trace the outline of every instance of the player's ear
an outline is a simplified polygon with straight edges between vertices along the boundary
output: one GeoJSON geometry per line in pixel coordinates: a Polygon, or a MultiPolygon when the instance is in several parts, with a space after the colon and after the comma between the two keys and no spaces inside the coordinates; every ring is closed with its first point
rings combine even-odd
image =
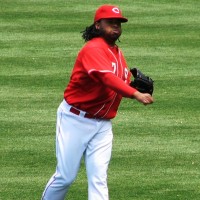
{"type": "Polygon", "coordinates": [[[98,20],[96,23],[95,21],[95,25],[94,23],[96,29],[99,30],[100,28],[100,22],[98,20]]]}

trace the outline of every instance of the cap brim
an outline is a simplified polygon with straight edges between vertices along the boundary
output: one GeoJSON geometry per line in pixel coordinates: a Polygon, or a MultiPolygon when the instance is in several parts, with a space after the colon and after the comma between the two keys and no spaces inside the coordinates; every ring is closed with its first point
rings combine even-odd
{"type": "Polygon", "coordinates": [[[104,19],[118,19],[123,23],[127,22],[129,20],[127,18],[123,17],[107,17],[104,19]]]}
{"type": "Polygon", "coordinates": [[[128,22],[128,19],[126,18],[120,18],[122,23],[128,22]]]}
{"type": "Polygon", "coordinates": [[[128,21],[128,19],[124,17],[119,17],[107,16],[109,17],[105,17],[98,19],[96,19],[95,22],[96,22],[102,19],[119,19],[121,23],[129,22],[128,21]]]}

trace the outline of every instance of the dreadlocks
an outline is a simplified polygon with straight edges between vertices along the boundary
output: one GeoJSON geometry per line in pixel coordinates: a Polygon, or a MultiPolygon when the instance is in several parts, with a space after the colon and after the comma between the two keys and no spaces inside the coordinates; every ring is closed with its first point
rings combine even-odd
{"type": "MultiPolygon", "coordinates": [[[[82,37],[85,41],[86,42],[96,37],[98,37],[102,35],[103,34],[101,30],[97,29],[96,30],[95,24],[93,24],[90,26],[85,28],[85,30],[80,33],[82,33],[82,37]]],[[[118,40],[117,38],[118,42],[120,42],[119,37],[118,40]]]]}
{"type": "Polygon", "coordinates": [[[93,24],[90,26],[85,28],[85,30],[80,33],[82,33],[82,37],[85,41],[86,42],[96,37],[99,37],[100,35],[100,31],[96,29],[95,24],[93,24]]]}

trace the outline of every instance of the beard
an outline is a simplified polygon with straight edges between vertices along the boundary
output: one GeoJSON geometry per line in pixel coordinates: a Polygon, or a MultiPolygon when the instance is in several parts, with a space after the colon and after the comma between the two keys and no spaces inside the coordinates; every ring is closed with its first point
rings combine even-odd
{"type": "Polygon", "coordinates": [[[120,31],[122,30],[113,30],[115,31],[111,30],[110,32],[106,32],[104,29],[99,29],[100,36],[104,38],[109,44],[115,44],[115,43],[119,38],[120,37],[122,32],[120,31]]]}

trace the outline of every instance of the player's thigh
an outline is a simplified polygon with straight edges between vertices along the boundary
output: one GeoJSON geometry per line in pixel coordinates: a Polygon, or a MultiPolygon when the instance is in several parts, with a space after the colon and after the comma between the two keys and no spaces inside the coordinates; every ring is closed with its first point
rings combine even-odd
{"type": "Polygon", "coordinates": [[[58,112],[57,126],[56,141],[56,151],[57,163],[57,167],[61,174],[66,177],[70,177],[73,179],[75,178],[79,169],[82,157],[86,147],[84,144],[84,137],[81,130],[80,126],[84,126],[86,125],[78,122],[77,122],[75,118],[70,114],[63,112],[58,112]]]}
{"type": "Polygon", "coordinates": [[[100,132],[97,133],[88,144],[88,146],[85,153],[85,159],[87,171],[89,174],[96,173],[106,173],[111,156],[112,148],[112,143],[113,137],[112,128],[110,123],[106,124],[105,125],[105,129],[101,129],[100,132]]]}

